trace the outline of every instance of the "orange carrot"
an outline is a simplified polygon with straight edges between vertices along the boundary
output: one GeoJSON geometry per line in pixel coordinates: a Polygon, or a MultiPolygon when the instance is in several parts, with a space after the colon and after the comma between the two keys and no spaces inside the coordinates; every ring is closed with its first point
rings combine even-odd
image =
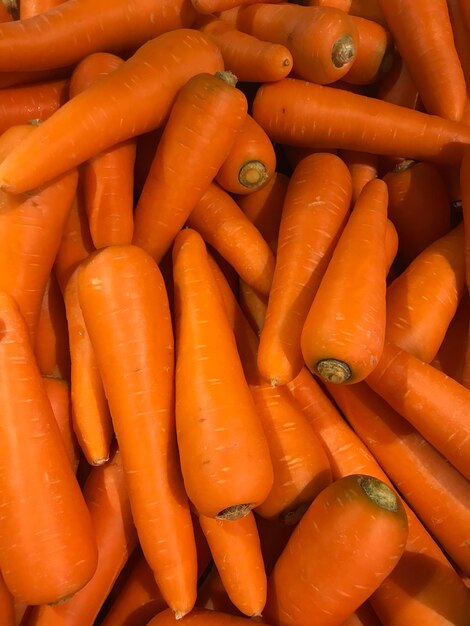
{"type": "Polygon", "coordinates": [[[310,369],[326,380],[337,383],[352,383],[364,379],[376,366],[381,354],[385,337],[386,281],[385,238],[387,214],[387,187],[381,179],[375,179],[368,182],[362,191],[340,236],[322,280],[314,297],[301,332],[301,348],[305,362],[310,369]]]}
{"type": "Polygon", "coordinates": [[[446,0],[437,0],[432,3],[417,0],[411,5],[401,0],[377,0],[385,18],[387,25],[391,32],[399,53],[406,64],[416,85],[425,108],[428,112],[448,119],[457,121],[462,118],[467,96],[465,79],[455,45],[446,0]]]}
{"type": "Polygon", "coordinates": [[[18,10],[16,0],[3,0],[0,4],[0,22],[2,23],[9,22],[17,18],[18,10]]]}
{"type": "Polygon", "coordinates": [[[386,259],[387,281],[390,277],[390,271],[397,254],[399,242],[398,235],[397,231],[392,221],[388,217],[387,219],[385,239],[385,255],[386,259]]]}
{"type": "Polygon", "coordinates": [[[204,578],[198,590],[198,595],[196,603],[196,607],[205,609],[209,609],[238,616],[243,616],[243,613],[237,609],[231,600],[224,586],[220,575],[214,564],[204,578]]]}
{"type": "Polygon", "coordinates": [[[394,62],[389,70],[379,81],[377,85],[377,97],[381,100],[413,109],[421,109],[421,103],[418,91],[406,65],[399,55],[395,55],[394,62]]]}
{"type": "Polygon", "coordinates": [[[395,52],[392,38],[388,30],[376,22],[365,18],[355,16],[351,16],[356,26],[358,34],[358,39],[354,62],[348,71],[342,78],[343,82],[354,84],[362,85],[374,83],[390,70],[393,63],[395,52]]]}
{"type": "Polygon", "coordinates": [[[305,4],[312,6],[325,6],[337,8],[352,15],[372,20],[382,25],[386,25],[385,19],[378,3],[378,0],[305,0],[305,4]]]}
{"type": "Polygon", "coordinates": [[[269,246],[255,226],[245,215],[231,196],[214,182],[207,189],[192,211],[187,221],[187,225],[198,232],[202,236],[206,243],[212,246],[234,267],[241,278],[262,295],[267,295],[271,287],[275,262],[274,255],[269,246]]]}
{"type": "MultiPolygon", "coordinates": [[[[217,13],[221,11],[225,11],[235,7],[246,6],[254,3],[258,0],[191,0],[193,5],[198,12],[198,13],[205,14],[217,13]]],[[[267,0],[269,2],[276,3],[280,0],[267,0]]]]}
{"type": "Polygon", "coordinates": [[[370,602],[366,600],[356,611],[343,622],[342,622],[341,626],[382,626],[377,617],[371,606],[370,602]]]}
{"type": "MultiPolygon", "coordinates": [[[[215,72],[224,66],[218,47],[207,37],[198,31],[185,28],[178,28],[147,41],[121,66],[64,104],[39,127],[35,135],[22,143],[0,166],[1,185],[16,193],[33,188],[92,157],[113,145],[157,127],[165,122],[177,92],[190,77],[200,72],[215,72]],[[117,125],[115,119],[123,120],[117,125]]],[[[70,0],[64,6],[70,6],[70,2],[83,7],[82,0],[70,0]]],[[[93,0],[95,13],[98,8],[93,0]]],[[[92,37],[89,31],[85,39],[92,37]]]]}
{"type": "Polygon", "coordinates": [[[337,156],[326,153],[314,153],[299,162],[290,179],[285,197],[280,226],[276,261],[264,325],[260,335],[258,365],[261,375],[273,385],[283,385],[293,379],[304,364],[300,344],[301,333],[308,313],[343,228],[348,219],[352,192],[351,176],[344,162],[337,156]]]}
{"type": "Polygon", "coordinates": [[[21,0],[19,4],[19,19],[23,20],[30,17],[40,14],[48,10],[61,4],[65,0],[21,0]]]}
{"type": "Polygon", "coordinates": [[[375,154],[351,150],[341,150],[338,155],[345,163],[350,171],[352,183],[352,203],[354,204],[366,183],[378,176],[378,156],[375,154]]]}
{"type": "Polygon", "coordinates": [[[465,291],[460,301],[455,314],[450,323],[437,353],[431,362],[432,365],[466,386],[468,385],[463,376],[466,353],[468,342],[470,303],[468,293],[465,291]]]}
{"type": "Polygon", "coordinates": [[[236,86],[237,78],[229,72],[218,72],[214,74],[202,72],[188,80],[179,92],[159,141],[150,169],[135,210],[135,225],[133,243],[145,249],[159,262],[169,249],[174,238],[209,185],[227,156],[246,117],[248,105],[245,95],[236,86]]]}
{"type": "Polygon", "coordinates": [[[144,554],[154,573],[163,597],[176,614],[182,615],[192,609],[196,594],[196,550],[189,506],[179,467],[174,418],[174,359],[173,336],[167,295],[161,273],[156,263],[146,252],[135,246],[107,246],[96,252],[81,265],[78,276],[78,290],[79,300],[107,397],[117,440],[122,456],[133,517],[144,554]]]}
{"type": "Polygon", "coordinates": [[[260,294],[244,281],[240,278],[239,283],[239,297],[240,305],[247,319],[254,330],[258,333],[260,332],[264,324],[267,309],[268,297],[260,294]]]}
{"type": "Polygon", "coordinates": [[[0,574],[0,617],[1,621],[4,626],[16,626],[15,613],[14,598],[9,590],[6,585],[2,575],[0,574]]]}
{"type": "Polygon", "coordinates": [[[463,3],[459,0],[447,0],[447,4],[454,41],[455,46],[465,78],[467,89],[470,87],[470,53],[468,49],[467,43],[470,31],[465,21],[464,10],[468,12],[468,9],[463,9],[463,3]]]}
{"type": "Polygon", "coordinates": [[[258,89],[253,104],[252,115],[266,131],[273,141],[300,146],[359,150],[378,154],[459,164],[465,148],[470,142],[470,128],[465,125],[370,97],[289,77],[273,83],[266,83],[258,89]],[[371,124],[371,118],[379,122],[371,124]]]}
{"type": "Polygon", "coordinates": [[[379,586],[396,565],[404,551],[408,534],[407,515],[399,497],[385,482],[374,477],[361,474],[353,474],[336,480],[323,490],[312,503],[294,530],[285,548],[278,559],[268,580],[268,598],[263,616],[279,626],[315,624],[319,626],[331,626],[339,624],[361,605],[379,586]]]}
{"type": "Polygon", "coordinates": [[[244,375],[234,336],[215,282],[202,237],[189,227],[178,234],[173,245],[173,273],[175,288],[176,376],[176,418],[180,458],[187,494],[199,514],[226,519],[241,517],[266,498],[273,484],[273,470],[265,435],[244,375]]]}
{"type": "MultiPolygon", "coordinates": [[[[146,626],[238,626],[247,626],[254,620],[249,620],[245,617],[241,617],[213,610],[196,607],[193,611],[181,620],[176,621],[170,611],[164,610],[151,619],[146,626]]],[[[262,620],[265,626],[270,626],[262,620]]]]}
{"type": "Polygon", "coordinates": [[[38,604],[56,602],[76,592],[88,582],[96,569],[97,551],[90,516],[71,465],[45,389],[43,379],[36,365],[29,338],[28,330],[17,304],[11,296],[3,291],[0,296],[0,315],[2,322],[2,341],[0,345],[2,416],[0,421],[2,445],[0,449],[1,480],[0,553],[0,568],[6,583],[12,594],[27,604],[38,604]]]}

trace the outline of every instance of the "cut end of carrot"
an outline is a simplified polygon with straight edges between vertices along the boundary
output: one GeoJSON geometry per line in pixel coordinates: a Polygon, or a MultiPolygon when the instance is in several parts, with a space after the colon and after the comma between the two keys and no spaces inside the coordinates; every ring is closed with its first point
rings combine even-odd
{"type": "Polygon", "coordinates": [[[333,44],[331,57],[334,67],[339,69],[350,63],[353,59],[356,52],[354,42],[350,35],[343,35],[333,44]]]}
{"type": "Polygon", "coordinates": [[[364,475],[359,478],[359,484],[370,500],[371,500],[378,506],[384,509],[394,512],[398,511],[399,507],[398,499],[394,491],[386,484],[373,476],[364,475]]]}
{"type": "Polygon", "coordinates": [[[216,519],[223,520],[228,520],[232,521],[240,519],[245,516],[250,512],[253,507],[253,504],[238,504],[226,508],[221,511],[216,515],[216,519]]]}
{"type": "Polygon", "coordinates": [[[229,70],[220,70],[216,72],[215,71],[215,75],[222,80],[232,86],[235,87],[238,81],[238,77],[232,72],[229,70]]]}
{"type": "Polygon", "coordinates": [[[174,614],[175,620],[179,620],[183,618],[186,614],[186,612],[180,611],[174,611],[174,614]]]}
{"type": "Polygon", "coordinates": [[[261,161],[255,160],[247,162],[240,168],[238,178],[240,184],[249,189],[255,189],[263,185],[267,179],[267,168],[261,161]]]}
{"type": "Polygon", "coordinates": [[[323,359],[316,364],[316,371],[321,378],[330,383],[339,384],[346,383],[351,378],[352,374],[351,370],[347,363],[334,359],[323,359]]]}

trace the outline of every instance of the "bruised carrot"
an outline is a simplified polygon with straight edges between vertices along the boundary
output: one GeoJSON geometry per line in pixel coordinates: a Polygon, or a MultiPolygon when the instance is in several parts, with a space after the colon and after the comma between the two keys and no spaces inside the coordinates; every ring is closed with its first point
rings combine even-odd
{"type": "Polygon", "coordinates": [[[109,404],[115,434],[122,456],[132,513],[142,549],[152,569],[163,596],[174,612],[181,616],[192,609],[196,595],[196,550],[190,510],[179,467],[174,416],[174,358],[173,335],[167,294],[161,273],[156,263],[144,250],[130,244],[125,246],[109,246],[94,253],[80,267],[78,278],[78,296],[109,404]]]}
{"type": "Polygon", "coordinates": [[[320,84],[331,84],[343,77],[353,65],[358,36],[356,27],[350,16],[343,11],[327,7],[306,7],[288,3],[272,4],[260,2],[238,9],[235,22],[238,29],[262,40],[285,45],[293,56],[293,73],[302,78],[320,84]]]}
{"type": "Polygon", "coordinates": [[[470,128],[462,124],[374,98],[299,79],[288,77],[279,81],[261,85],[254,99],[252,113],[274,142],[300,146],[359,150],[377,154],[442,162],[455,165],[460,163],[465,148],[470,142],[470,128]],[[381,122],[371,124],[372,118],[381,122]]]}
{"type": "Polygon", "coordinates": [[[232,26],[224,20],[213,15],[197,22],[197,28],[214,39],[221,51],[226,68],[230,69],[242,82],[261,82],[278,80],[288,75],[292,69],[293,62],[291,53],[287,47],[283,45],[261,40],[232,26]]]}
{"type": "Polygon", "coordinates": [[[390,32],[385,28],[376,22],[365,18],[355,16],[351,16],[356,26],[358,34],[358,38],[354,62],[348,71],[342,78],[344,82],[353,84],[364,85],[377,82],[381,77],[389,71],[393,63],[395,52],[392,38],[390,32]]]}
{"type": "Polygon", "coordinates": [[[75,473],[77,470],[80,458],[80,450],[76,436],[73,427],[71,415],[71,400],[70,385],[68,381],[58,378],[54,378],[43,376],[44,386],[52,408],[53,413],[59,427],[66,450],[72,467],[75,473]]]}
{"type": "Polygon", "coordinates": [[[204,242],[197,232],[189,228],[180,231],[175,240],[173,248],[173,276],[175,288],[176,381],[176,419],[181,466],[187,494],[199,514],[226,519],[241,517],[264,500],[273,485],[273,470],[265,435],[246,381],[232,330],[210,267],[204,242]]]}
{"type": "MultiPolygon", "coordinates": [[[[157,127],[165,122],[177,92],[190,77],[200,72],[214,72],[223,68],[223,62],[219,50],[209,38],[198,31],[183,27],[160,35],[146,42],[121,66],[67,102],[37,128],[36,135],[23,142],[0,166],[0,185],[16,193],[31,189],[83,162],[113,145],[157,127]],[[115,123],[116,118],[123,121],[119,124],[115,123]]],[[[69,0],[83,8],[81,0],[69,0]]],[[[93,12],[99,8],[94,4],[93,12]]],[[[86,39],[92,36],[88,33],[86,39]]]]}
{"type": "Polygon", "coordinates": [[[368,182],[359,196],[348,220],[342,231],[322,280],[313,299],[301,332],[301,349],[305,362],[310,369],[326,380],[337,383],[352,383],[364,379],[376,366],[382,352],[385,335],[386,289],[385,237],[387,214],[387,187],[381,179],[375,179],[368,182]]]}
{"type": "Polygon", "coordinates": [[[275,263],[274,255],[269,246],[257,229],[241,210],[231,195],[215,183],[211,183],[193,209],[187,221],[187,225],[198,232],[207,244],[213,247],[234,267],[241,278],[262,295],[267,295],[271,287],[275,263]]]}
{"type": "Polygon", "coordinates": [[[97,550],[89,513],[71,465],[45,389],[44,382],[35,362],[27,328],[18,306],[12,296],[2,291],[0,298],[0,315],[2,322],[2,340],[0,344],[0,361],[2,365],[2,406],[0,459],[2,482],[1,488],[0,547],[0,568],[6,583],[12,594],[27,604],[38,604],[56,602],[76,592],[90,580],[96,568],[97,550]]]}
{"type": "Polygon", "coordinates": [[[351,176],[344,162],[337,156],[326,153],[315,153],[300,161],[290,179],[285,197],[280,225],[276,261],[264,325],[260,335],[258,358],[258,367],[262,376],[273,385],[283,385],[293,379],[304,364],[300,343],[301,334],[307,315],[343,228],[348,219],[352,192],[351,176]]]}
{"type": "Polygon", "coordinates": [[[379,586],[396,565],[404,551],[408,534],[407,515],[399,497],[385,482],[374,477],[361,474],[354,474],[336,480],[323,490],[312,503],[294,530],[286,546],[278,559],[268,580],[268,599],[263,616],[275,624],[300,626],[314,623],[320,626],[338,625],[361,605],[379,586]]]}
{"type": "Polygon", "coordinates": [[[378,156],[375,154],[351,150],[342,150],[337,154],[345,163],[350,171],[352,184],[352,203],[354,204],[366,183],[378,176],[378,156]]]}
{"type": "MultiPolygon", "coordinates": [[[[136,140],[132,138],[119,143],[89,159],[81,166],[80,177],[91,236],[95,247],[99,248],[109,245],[127,244],[132,241],[134,200],[133,193],[133,177],[136,149],[136,140]]],[[[107,75],[119,67],[124,61],[118,56],[108,53],[94,53],[86,57],[75,67],[70,80],[70,98],[76,96],[102,77],[107,75]]]]}
{"type": "Polygon", "coordinates": [[[218,170],[227,156],[246,117],[248,105],[247,100],[242,91],[236,88],[237,78],[230,72],[217,72],[213,74],[202,72],[188,80],[178,93],[161,136],[147,177],[135,210],[133,243],[143,248],[159,262],[169,249],[174,238],[216,175],[218,170]]]}

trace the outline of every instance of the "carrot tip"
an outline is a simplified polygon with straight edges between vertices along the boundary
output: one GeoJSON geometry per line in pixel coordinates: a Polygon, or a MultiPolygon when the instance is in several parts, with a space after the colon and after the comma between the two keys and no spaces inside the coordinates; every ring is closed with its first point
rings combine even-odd
{"type": "Polygon", "coordinates": [[[222,80],[230,85],[234,86],[235,87],[238,81],[238,77],[232,72],[229,70],[220,70],[215,72],[215,75],[222,80]]]}
{"type": "Polygon", "coordinates": [[[90,463],[93,467],[97,467],[103,465],[109,460],[109,456],[105,457],[97,459],[93,459],[90,463]]]}
{"type": "Polygon", "coordinates": [[[345,65],[351,62],[355,55],[355,46],[352,37],[349,35],[343,35],[333,44],[331,58],[334,66],[339,69],[345,65]]]}
{"type": "Polygon", "coordinates": [[[266,166],[260,161],[256,160],[252,160],[247,162],[240,168],[238,178],[239,181],[244,187],[252,189],[258,188],[266,182],[268,175],[266,166]]]}
{"type": "Polygon", "coordinates": [[[174,616],[176,620],[178,620],[182,618],[186,615],[187,612],[179,611],[174,611],[174,616]]]}
{"type": "Polygon", "coordinates": [[[398,511],[398,498],[392,489],[386,484],[373,476],[363,475],[359,477],[359,485],[370,499],[378,506],[387,510],[395,512],[398,511]]]}
{"type": "Polygon", "coordinates": [[[328,382],[336,384],[346,383],[351,378],[352,374],[351,370],[347,363],[334,359],[323,359],[316,364],[316,370],[319,376],[328,382]]]}
{"type": "Polygon", "coordinates": [[[245,516],[250,512],[253,507],[253,504],[238,504],[226,508],[221,511],[216,515],[216,519],[223,520],[228,520],[232,521],[240,519],[245,516]]]}

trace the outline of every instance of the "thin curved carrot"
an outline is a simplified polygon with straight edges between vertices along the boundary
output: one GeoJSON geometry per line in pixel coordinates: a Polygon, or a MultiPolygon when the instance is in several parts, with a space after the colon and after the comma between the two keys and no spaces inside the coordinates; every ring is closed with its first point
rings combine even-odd
{"type": "Polygon", "coordinates": [[[325,488],[312,503],[294,530],[286,546],[278,559],[268,580],[268,597],[264,613],[264,618],[277,624],[301,626],[314,623],[320,626],[331,626],[339,624],[368,599],[396,566],[405,549],[408,533],[407,515],[400,498],[395,491],[380,479],[365,474],[353,474],[338,479],[325,488]]]}
{"type": "Polygon", "coordinates": [[[356,27],[351,17],[343,11],[328,7],[308,7],[287,3],[271,4],[258,2],[238,9],[235,22],[238,29],[262,40],[285,45],[292,54],[293,62],[292,71],[301,78],[320,84],[329,84],[342,78],[353,65],[358,36],[356,27]]]}
{"type": "Polygon", "coordinates": [[[389,195],[388,215],[397,229],[399,240],[399,246],[397,254],[397,264],[401,272],[410,262],[429,245],[447,233],[451,228],[451,219],[450,200],[444,179],[436,165],[428,162],[417,162],[406,159],[382,177],[387,184],[389,195]]]}
{"type": "Polygon", "coordinates": [[[23,20],[40,14],[63,3],[65,0],[21,0],[19,3],[19,19],[23,20]]]}
{"type": "Polygon", "coordinates": [[[394,104],[414,109],[421,109],[421,102],[419,93],[406,65],[399,55],[395,55],[394,62],[389,70],[379,81],[377,85],[377,97],[381,100],[394,104]]]}
{"type": "Polygon", "coordinates": [[[354,204],[366,183],[378,176],[378,155],[370,153],[351,150],[339,150],[338,155],[344,162],[350,171],[352,184],[352,203],[354,204]]]}
{"type": "Polygon", "coordinates": [[[387,187],[381,179],[372,179],[364,187],[341,233],[323,277],[314,297],[302,328],[300,340],[304,361],[311,370],[330,382],[349,384],[364,379],[376,366],[381,354],[385,337],[386,313],[386,278],[385,237],[387,218],[387,187]]]}
{"type": "Polygon", "coordinates": [[[188,500],[179,467],[174,412],[174,357],[173,334],[167,293],[161,272],[153,259],[142,249],[129,244],[125,246],[109,246],[96,252],[80,266],[78,277],[78,295],[85,322],[97,360],[110,410],[115,434],[122,455],[133,516],[143,551],[154,573],[163,597],[176,614],[182,615],[191,610],[195,600],[197,575],[195,540],[188,500]]]}
{"type": "Polygon", "coordinates": [[[224,587],[232,603],[239,609],[241,613],[250,617],[261,616],[266,601],[267,585],[267,580],[257,527],[253,512],[249,513],[238,520],[221,520],[199,515],[199,522],[209,545],[214,562],[224,587]]]}
{"type": "Polygon", "coordinates": [[[87,329],[79,301],[78,284],[78,274],[81,268],[77,268],[68,281],[64,293],[64,297],[68,334],[71,368],[70,382],[71,386],[71,402],[73,426],[81,449],[88,463],[93,466],[104,464],[109,460],[110,448],[114,433],[111,415],[95,353],[87,329]]]}
{"type": "Polygon", "coordinates": [[[1,478],[0,565],[4,579],[12,594],[27,604],[56,603],[81,589],[92,577],[97,565],[97,550],[89,512],[67,454],[42,378],[35,361],[26,324],[19,308],[12,296],[1,291],[0,300],[0,316],[2,323],[2,340],[0,344],[2,415],[0,422],[2,445],[0,451],[1,478]]]}
{"type": "Polygon", "coordinates": [[[77,470],[80,458],[80,450],[76,436],[73,427],[71,416],[71,398],[70,383],[66,380],[58,378],[52,378],[47,376],[43,376],[43,380],[46,392],[48,397],[64,443],[72,467],[75,473],[77,470]]]}
{"type": "Polygon", "coordinates": [[[272,282],[275,263],[275,257],[268,244],[254,225],[245,215],[230,194],[215,183],[211,183],[193,209],[187,221],[187,225],[198,232],[204,240],[219,252],[235,269],[241,278],[262,295],[268,295],[272,282]]]}
{"type": "Polygon", "coordinates": [[[452,120],[458,121],[462,118],[467,96],[465,78],[455,46],[446,0],[437,0],[431,4],[425,1],[416,1],[411,5],[401,0],[377,0],[385,18],[387,25],[391,32],[399,53],[406,64],[415,83],[427,112],[452,120]]]}
{"type": "Polygon", "coordinates": [[[176,419],[180,460],[187,494],[199,514],[226,519],[241,517],[264,500],[273,485],[273,469],[265,434],[245,377],[232,330],[209,263],[203,239],[195,230],[188,228],[179,232],[173,246],[173,276],[175,288],[176,382],[176,419]]]}
{"type": "MultiPolygon", "coordinates": [[[[132,241],[134,199],[133,178],[136,153],[136,139],[132,138],[117,144],[85,161],[80,169],[80,182],[91,235],[94,245],[97,249],[109,245],[127,244],[132,241]]],[[[109,53],[92,53],[77,64],[71,75],[69,93],[72,98],[91,86],[96,81],[112,72],[125,62],[122,58],[109,53]]]]}
{"type": "Polygon", "coordinates": [[[442,162],[454,165],[459,164],[465,148],[470,142],[470,128],[465,125],[370,97],[299,79],[288,77],[274,83],[263,84],[257,91],[253,102],[252,115],[261,124],[273,141],[300,146],[358,150],[377,154],[442,162]],[[371,124],[371,117],[378,123],[371,124]]]}
{"type": "Polygon", "coordinates": [[[249,113],[247,114],[243,124],[239,130],[229,153],[224,160],[215,177],[215,181],[224,189],[233,194],[249,194],[264,186],[274,174],[277,165],[276,156],[273,144],[265,132],[249,113]]]}
{"type": "Polygon", "coordinates": [[[338,156],[325,153],[315,153],[301,160],[292,173],[285,196],[280,225],[275,267],[268,302],[265,321],[261,332],[258,356],[258,367],[262,376],[273,385],[282,385],[292,380],[304,364],[300,340],[306,318],[341,233],[348,219],[352,193],[351,175],[345,164],[338,156]]]}
{"type": "MultiPolygon", "coordinates": [[[[223,62],[218,48],[207,36],[193,29],[179,28],[160,35],[146,42],[118,68],[67,102],[36,129],[35,137],[23,142],[0,166],[0,185],[16,193],[33,188],[83,162],[115,144],[148,131],[159,126],[165,122],[177,92],[189,78],[200,72],[214,72],[223,68],[223,62]],[[116,124],[115,119],[120,119],[123,123],[116,124]]],[[[68,0],[81,6],[81,0],[68,0]]],[[[94,3],[93,13],[98,9],[94,3]]]]}
{"type": "Polygon", "coordinates": [[[213,73],[201,72],[189,79],[180,90],[176,98],[156,149],[154,158],[135,209],[133,243],[143,248],[159,262],[169,249],[176,235],[214,178],[233,145],[246,117],[248,105],[246,97],[236,86],[237,78],[230,72],[219,72],[213,73]]]}

